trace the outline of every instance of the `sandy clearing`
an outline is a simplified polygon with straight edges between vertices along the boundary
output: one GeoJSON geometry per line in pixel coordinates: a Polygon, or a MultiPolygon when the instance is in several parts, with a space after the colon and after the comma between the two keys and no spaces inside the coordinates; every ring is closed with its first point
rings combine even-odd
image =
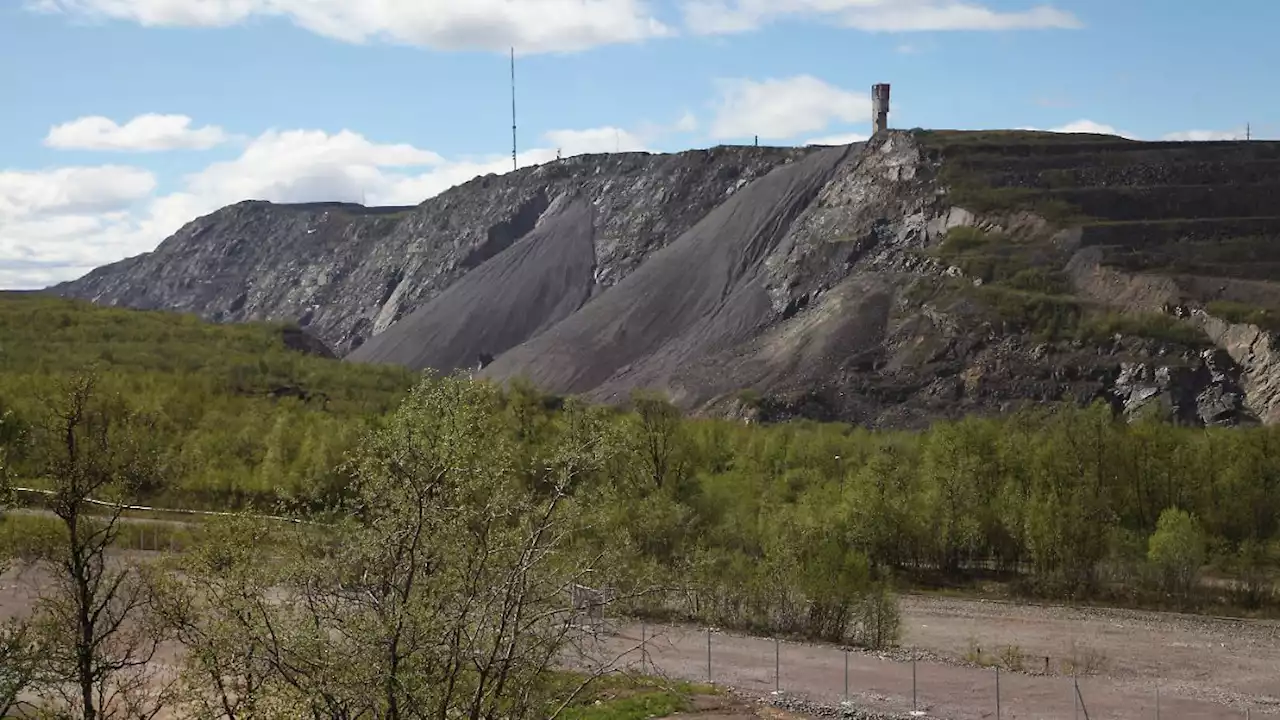
{"type": "MultiPolygon", "coordinates": [[[[777,662],[782,675],[775,680],[775,643],[771,640],[712,632],[711,637],[711,681],[748,693],[768,694],[780,685],[782,691],[833,706],[844,700],[845,653],[836,647],[785,643],[777,645],[777,662]]],[[[945,662],[921,661],[916,666],[918,708],[932,717],[972,720],[996,716],[996,670],[959,666],[945,662]]],[[[858,705],[885,713],[906,713],[912,710],[912,665],[885,656],[854,652],[848,654],[849,698],[858,705]]],[[[1071,677],[1042,676],[1002,672],[999,677],[1001,718],[1078,718],[1071,677]]],[[[708,679],[707,631],[691,627],[647,626],[648,663],[663,675],[702,682],[708,679]]],[[[1141,683],[1103,676],[1079,678],[1079,685],[1089,716],[1123,719],[1151,718],[1155,715],[1156,695],[1141,683]]],[[[1166,687],[1159,698],[1163,716],[1195,720],[1244,718],[1246,706],[1225,704],[1186,692],[1184,687],[1166,687]]],[[[640,625],[628,625],[600,643],[613,653],[639,641],[640,625]]],[[[1253,714],[1280,711],[1280,705],[1253,704],[1253,714]]]]}
{"type": "Polygon", "coordinates": [[[1157,683],[1163,693],[1280,710],[1280,623],[1124,610],[1027,605],[1002,602],[909,596],[903,598],[904,643],[953,659],[964,659],[972,639],[988,655],[998,655],[1002,647],[1017,646],[1026,657],[1027,670],[1042,672],[1046,655],[1052,672],[1060,675],[1064,660],[1071,659],[1073,643],[1078,657],[1095,656],[1102,676],[1154,696],[1157,683]]]}
{"type": "MultiPolygon", "coordinates": [[[[1023,605],[1001,602],[910,596],[902,598],[905,645],[937,658],[916,663],[918,706],[931,716],[968,720],[995,716],[995,670],[959,665],[974,641],[988,655],[997,655],[1003,645],[1017,645],[1026,656],[1027,669],[1042,672],[1044,655],[1050,658],[1051,675],[1000,673],[1001,718],[1077,718],[1070,677],[1061,674],[1061,661],[1070,657],[1072,646],[1101,658],[1098,675],[1078,680],[1091,718],[1154,718],[1157,684],[1163,717],[1194,719],[1245,718],[1246,707],[1254,715],[1280,715],[1280,623],[1221,619],[1159,613],[1023,605]]],[[[712,632],[711,680],[751,694],[766,695],[780,685],[783,691],[834,706],[844,698],[844,652],[837,647],[784,642],[777,646],[781,676],[775,680],[775,645],[772,640],[712,632]]],[[[907,712],[912,708],[912,667],[899,650],[885,655],[849,652],[849,695],[857,704],[880,711],[907,712]]],[[[648,670],[689,681],[707,680],[707,633],[698,627],[646,626],[648,670]]],[[[12,571],[0,577],[0,618],[21,614],[30,609],[37,575],[16,576],[12,571]]],[[[601,650],[615,655],[638,645],[642,626],[630,623],[601,641],[601,650]]],[[[627,658],[633,668],[640,664],[638,652],[627,658]]]]}

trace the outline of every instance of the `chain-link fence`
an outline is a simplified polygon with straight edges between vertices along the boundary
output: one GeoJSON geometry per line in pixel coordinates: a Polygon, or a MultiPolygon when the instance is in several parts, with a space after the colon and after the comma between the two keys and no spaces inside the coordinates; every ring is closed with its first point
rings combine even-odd
{"type": "Polygon", "coordinates": [[[1066,675],[1037,668],[1015,672],[997,667],[979,667],[914,656],[905,650],[876,653],[838,647],[747,636],[713,629],[650,624],[642,622],[610,619],[593,630],[591,643],[599,657],[621,658],[615,669],[643,675],[720,686],[770,699],[783,707],[843,709],[864,718],[869,713],[883,716],[1004,720],[1015,718],[1090,720],[1117,718],[1240,719],[1280,713],[1280,698],[1273,703],[1217,702],[1180,690],[1163,690],[1153,679],[1066,675]]]}

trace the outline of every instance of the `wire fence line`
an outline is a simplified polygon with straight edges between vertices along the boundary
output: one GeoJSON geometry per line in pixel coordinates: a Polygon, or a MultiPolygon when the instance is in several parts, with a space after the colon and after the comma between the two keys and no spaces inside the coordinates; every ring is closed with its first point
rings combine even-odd
{"type": "Polygon", "coordinates": [[[944,718],[951,720],[1007,720],[1015,718],[1055,720],[1145,719],[1212,720],[1244,720],[1280,713],[1280,701],[1255,705],[1241,701],[1231,705],[1162,689],[1153,681],[1118,681],[1107,677],[1015,672],[997,667],[975,667],[916,657],[909,651],[879,653],[729,633],[714,628],[661,625],[610,617],[593,639],[601,654],[622,655],[622,671],[695,683],[708,683],[764,698],[787,709],[853,717],[944,718]]]}
{"type": "MultiPolygon", "coordinates": [[[[612,590],[572,583],[567,589],[575,624],[596,655],[623,658],[626,671],[690,682],[706,682],[756,694],[812,699],[821,708],[851,708],[850,712],[865,718],[867,709],[890,716],[968,719],[1044,718],[1082,720],[1101,718],[1251,719],[1256,715],[1280,715],[1280,698],[1257,705],[1241,701],[1231,706],[1175,694],[1162,697],[1158,683],[1149,691],[1095,677],[1051,674],[1047,660],[1044,673],[1008,672],[997,667],[982,668],[927,661],[902,653],[875,653],[724,632],[716,629],[652,624],[613,616],[607,611],[615,600],[612,590]]],[[[162,531],[161,525],[184,525],[179,521],[134,518],[126,544],[139,550],[172,551],[179,548],[173,533],[162,531]]],[[[120,510],[209,517],[239,517],[299,524],[313,523],[283,516],[133,505],[86,498],[86,503],[120,510]]],[[[55,497],[55,491],[17,486],[13,491],[55,497]]]]}

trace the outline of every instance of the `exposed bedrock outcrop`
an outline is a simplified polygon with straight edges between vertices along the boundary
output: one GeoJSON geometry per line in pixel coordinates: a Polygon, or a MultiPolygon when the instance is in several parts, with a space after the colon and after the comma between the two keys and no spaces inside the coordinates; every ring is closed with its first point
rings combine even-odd
{"type": "Polygon", "coordinates": [[[1101,136],[893,131],[862,144],[831,148],[725,147],[667,155],[629,154],[580,156],[504,175],[481,177],[410,208],[371,208],[342,204],[279,205],[246,201],[193,221],[150,253],[107,266],[52,290],[105,304],[190,311],[217,321],[294,320],[314,339],[300,344],[359,362],[384,362],[445,371],[467,368],[499,381],[525,376],[546,390],[618,403],[639,387],[660,390],[690,411],[765,419],[840,419],[880,427],[913,427],[970,413],[1003,413],[1031,403],[1103,401],[1134,417],[1151,412],[1190,424],[1223,425],[1280,419],[1280,351],[1267,328],[1238,318],[1280,309],[1280,143],[1139,143],[1101,136]]]}

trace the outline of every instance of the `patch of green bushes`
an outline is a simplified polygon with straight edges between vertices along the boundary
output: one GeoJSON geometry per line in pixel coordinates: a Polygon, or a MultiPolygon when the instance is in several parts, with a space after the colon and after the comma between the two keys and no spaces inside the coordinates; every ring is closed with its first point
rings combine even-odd
{"type": "Polygon", "coordinates": [[[1019,187],[998,187],[983,183],[980,175],[970,175],[960,168],[943,172],[943,178],[951,190],[950,199],[952,204],[978,214],[999,214],[1025,211],[1030,212],[1057,226],[1071,226],[1086,223],[1090,219],[1079,207],[1040,189],[1019,187]]]}
{"type": "Polygon", "coordinates": [[[1126,313],[1094,310],[1080,299],[1064,295],[1028,291],[998,285],[975,288],[978,298],[1008,324],[1010,330],[1028,333],[1043,341],[1077,340],[1089,343],[1108,342],[1117,335],[1140,337],[1198,348],[1209,347],[1212,343],[1200,328],[1171,316],[1158,313],[1126,313]]]}
{"type": "Polygon", "coordinates": [[[1008,239],[1001,234],[988,231],[972,226],[957,226],[948,230],[936,252],[939,257],[945,260],[955,259],[978,250],[988,249],[993,245],[1008,239]]]}
{"type": "Polygon", "coordinates": [[[942,148],[987,145],[1026,145],[1031,144],[1046,145],[1087,142],[1125,142],[1123,138],[1115,136],[1092,134],[1069,134],[1030,130],[951,130],[936,129],[912,131],[917,139],[925,145],[942,148]]]}
{"type": "Polygon", "coordinates": [[[634,694],[613,698],[596,700],[589,704],[580,704],[566,708],[558,717],[562,720],[644,720],[667,717],[690,709],[691,705],[689,698],[675,692],[651,689],[638,691],[634,694]]]}
{"type": "Polygon", "coordinates": [[[1052,341],[1073,338],[1086,311],[1084,305],[1076,298],[1022,291],[998,286],[985,285],[975,289],[977,298],[1004,321],[1010,331],[1027,333],[1041,340],[1052,341]]]}
{"type": "Polygon", "coordinates": [[[1005,286],[1014,290],[1049,295],[1065,295],[1070,293],[1071,285],[1065,274],[1059,271],[1044,267],[1025,267],[1018,270],[1000,282],[1005,286]]]}
{"type": "Polygon", "coordinates": [[[336,468],[344,452],[353,445],[363,426],[396,406],[417,376],[403,368],[349,363],[292,350],[285,343],[287,323],[213,324],[187,314],[103,307],[44,294],[0,293],[0,417],[0,442],[8,447],[12,474],[38,486],[39,474],[33,470],[30,444],[52,399],[74,373],[96,366],[100,391],[119,394],[155,418],[154,432],[164,448],[166,478],[139,498],[143,503],[217,509],[272,505],[284,498],[303,503],[314,501],[313,493],[333,495],[345,482],[336,468]]]}
{"type": "Polygon", "coordinates": [[[1207,312],[1228,322],[1240,324],[1251,324],[1275,332],[1280,332],[1280,312],[1276,312],[1266,308],[1230,301],[1213,301],[1206,304],[1207,312]]]}
{"type": "MultiPolygon", "coordinates": [[[[672,715],[690,710],[694,695],[711,695],[719,692],[715,688],[686,682],[660,681],[621,674],[611,674],[594,678],[558,716],[562,720],[644,720],[672,715]]],[[[567,694],[582,683],[584,677],[571,673],[555,672],[551,681],[560,686],[560,694],[567,694]]]]}
{"type": "Polygon", "coordinates": [[[1105,342],[1118,335],[1141,337],[1198,348],[1209,347],[1212,343],[1201,329],[1187,322],[1171,316],[1159,313],[1127,313],[1108,312],[1088,317],[1081,325],[1077,334],[1078,338],[1087,342],[1105,342]]]}
{"type": "Polygon", "coordinates": [[[1044,294],[1068,294],[1071,288],[1066,276],[1056,268],[1035,264],[1031,258],[1038,250],[1034,245],[1019,243],[1003,233],[987,231],[973,227],[964,226],[951,229],[934,251],[935,258],[959,268],[966,277],[981,279],[984,284],[998,284],[1011,289],[1044,294]]]}

